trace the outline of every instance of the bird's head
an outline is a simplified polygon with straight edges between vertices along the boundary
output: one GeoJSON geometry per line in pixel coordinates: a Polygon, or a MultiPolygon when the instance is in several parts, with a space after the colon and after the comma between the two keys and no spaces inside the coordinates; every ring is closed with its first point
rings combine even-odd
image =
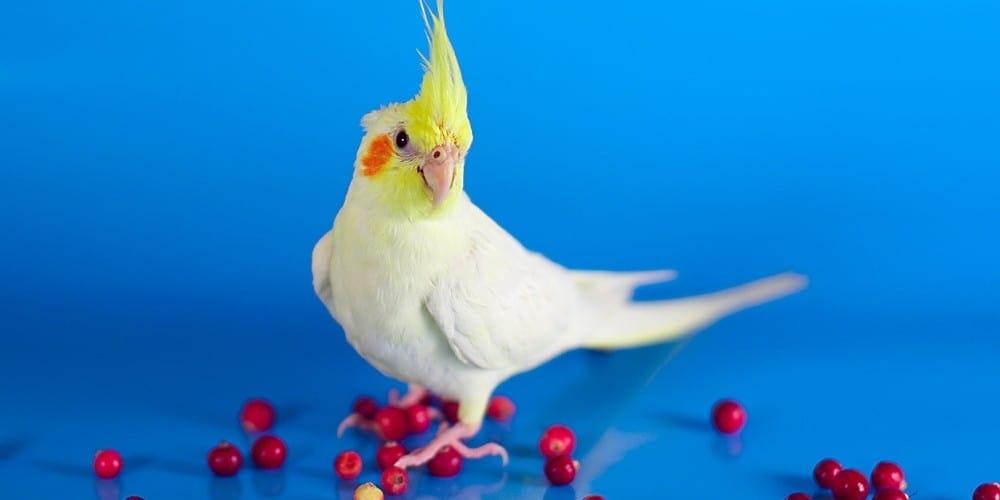
{"type": "Polygon", "coordinates": [[[472,131],[467,112],[467,95],[456,56],[446,32],[443,14],[443,0],[437,0],[437,13],[428,12],[430,7],[420,1],[430,46],[429,57],[423,57],[423,77],[418,95],[407,102],[392,104],[367,114],[361,119],[365,134],[359,147],[355,167],[355,182],[365,185],[379,203],[392,212],[410,217],[430,217],[446,210],[455,203],[463,189],[464,160],[472,142],[472,131]]]}

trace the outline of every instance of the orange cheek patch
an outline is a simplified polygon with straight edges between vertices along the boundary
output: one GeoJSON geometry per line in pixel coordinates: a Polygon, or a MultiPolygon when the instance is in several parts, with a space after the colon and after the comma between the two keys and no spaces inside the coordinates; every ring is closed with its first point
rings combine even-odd
{"type": "Polygon", "coordinates": [[[388,162],[393,154],[393,149],[390,139],[387,135],[383,135],[376,138],[370,143],[366,152],[361,161],[363,168],[362,174],[369,177],[377,174],[388,162]]]}

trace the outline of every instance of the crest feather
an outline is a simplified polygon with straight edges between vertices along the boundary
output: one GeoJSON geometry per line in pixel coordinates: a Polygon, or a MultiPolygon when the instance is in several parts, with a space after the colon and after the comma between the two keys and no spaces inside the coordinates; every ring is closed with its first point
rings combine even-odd
{"type": "Polygon", "coordinates": [[[440,137],[453,140],[466,150],[471,143],[472,137],[471,128],[467,114],[467,94],[456,54],[447,34],[444,18],[443,0],[437,0],[436,13],[432,12],[427,0],[420,0],[421,11],[425,25],[429,48],[429,57],[421,56],[424,73],[419,92],[412,102],[415,112],[428,123],[421,124],[431,128],[426,131],[438,136],[441,132],[435,130],[444,127],[452,137],[440,137]]]}

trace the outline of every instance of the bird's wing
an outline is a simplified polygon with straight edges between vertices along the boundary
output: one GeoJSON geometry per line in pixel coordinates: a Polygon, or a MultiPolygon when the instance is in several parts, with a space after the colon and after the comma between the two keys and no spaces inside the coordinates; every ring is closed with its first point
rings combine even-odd
{"type": "Polygon", "coordinates": [[[333,232],[331,229],[321,237],[314,246],[312,253],[312,259],[311,266],[314,292],[328,309],[332,312],[333,308],[332,293],[330,279],[330,267],[333,254],[333,232]]]}
{"type": "Polygon", "coordinates": [[[472,244],[470,252],[449,268],[448,272],[438,278],[425,301],[426,308],[446,338],[455,355],[462,361],[484,369],[498,370],[532,365],[575,343],[566,334],[579,319],[579,294],[574,281],[567,271],[538,254],[527,251],[512,237],[480,211],[469,229],[472,244]]]}

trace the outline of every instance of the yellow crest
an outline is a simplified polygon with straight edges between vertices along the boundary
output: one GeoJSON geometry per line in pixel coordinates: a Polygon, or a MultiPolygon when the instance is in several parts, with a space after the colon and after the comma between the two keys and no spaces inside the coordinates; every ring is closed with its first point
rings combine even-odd
{"type": "Polygon", "coordinates": [[[437,0],[437,13],[429,12],[430,7],[425,0],[421,0],[421,10],[425,23],[429,45],[429,57],[422,56],[424,73],[419,93],[413,100],[408,103],[410,115],[417,118],[416,122],[410,124],[417,136],[433,137],[442,142],[448,140],[453,141],[464,150],[468,149],[472,141],[472,132],[467,113],[467,94],[456,55],[447,34],[444,21],[443,0],[437,0]]]}

